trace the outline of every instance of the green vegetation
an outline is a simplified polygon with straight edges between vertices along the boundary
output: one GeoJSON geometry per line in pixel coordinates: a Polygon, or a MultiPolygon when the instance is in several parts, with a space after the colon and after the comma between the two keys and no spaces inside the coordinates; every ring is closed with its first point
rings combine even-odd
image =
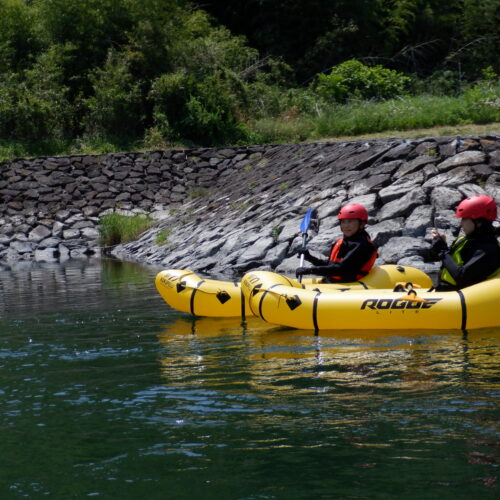
{"type": "Polygon", "coordinates": [[[108,246],[135,241],[140,234],[154,225],[154,220],[148,216],[142,215],[125,216],[114,212],[103,216],[100,220],[99,230],[101,235],[101,240],[100,242],[102,246],[108,246]]]}
{"type": "Polygon", "coordinates": [[[387,100],[351,101],[347,104],[327,104],[314,115],[300,115],[287,121],[266,118],[254,122],[252,126],[266,143],[285,142],[299,142],[308,139],[318,139],[326,137],[356,136],[386,131],[400,131],[434,127],[444,125],[459,125],[492,123],[500,121],[500,85],[492,85],[478,83],[457,97],[433,96],[428,94],[401,97],[387,100]]]}
{"type": "Polygon", "coordinates": [[[405,95],[410,85],[411,79],[396,71],[385,68],[379,65],[372,67],[367,66],[356,59],[351,59],[333,68],[329,74],[318,74],[316,89],[318,95],[328,101],[345,102],[350,99],[386,99],[405,95]]]}
{"type": "Polygon", "coordinates": [[[201,187],[190,190],[187,194],[189,198],[194,199],[212,194],[205,188],[201,187]]]}
{"type": "Polygon", "coordinates": [[[283,228],[280,226],[277,225],[272,227],[271,235],[275,243],[277,243],[279,239],[279,236],[283,228]]]}
{"type": "Polygon", "coordinates": [[[167,243],[169,235],[171,234],[172,230],[171,228],[166,228],[168,229],[160,230],[158,233],[156,237],[156,244],[159,245],[163,245],[167,243]]]}
{"type": "Polygon", "coordinates": [[[497,55],[499,7],[498,0],[385,0],[342,1],[316,0],[290,0],[284,10],[281,3],[268,0],[245,0],[229,3],[218,0],[206,0],[202,10],[186,0],[0,0],[0,158],[199,146],[316,140],[322,137],[420,127],[500,121],[499,59],[497,55]]]}

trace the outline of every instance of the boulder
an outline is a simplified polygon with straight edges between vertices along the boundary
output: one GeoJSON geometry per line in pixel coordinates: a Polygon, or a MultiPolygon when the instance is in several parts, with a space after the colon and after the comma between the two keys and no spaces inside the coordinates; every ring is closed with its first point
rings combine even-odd
{"type": "Polygon", "coordinates": [[[52,231],[44,225],[37,225],[33,230],[29,232],[28,237],[29,241],[38,242],[42,241],[43,239],[47,238],[51,235],[52,231]]]}
{"type": "Polygon", "coordinates": [[[486,156],[483,152],[479,151],[464,151],[448,158],[442,162],[437,165],[438,169],[443,172],[462,166],[467,165],[472,165],[484,163],[486,160],[486,156]]]}
{"type": "Polygon", "coordinates": [[[403,225],[402,236],[418,237],[425,236],[427,228],[432,227],[432,218],[435,208],[431,205],[422,205],[416,207],[406,220],[405,224],[403,225]]]}
{"type": "Polygon", "coordinates": [[[437,210],[450,209],[455,209],[458,204],[465,196],[457,189],[452,188],[444,186],[438,186],[432,190],[430,197],[431,203],[437,210]]]}
{"type": "Polygon", "coordinates": [[[400,217],[389,220],[386,220],[374,225],[367,226],[367,231],[375,245],[378,247],[385,245],[391,238],[402,235],[403,229],[404,218],[400,217]]]}
{"type": "Polygon", "coordinates": [[[424,257],[429,255],[429,244],[421,238],[414,238],[406,236],[402,236],[400,237],[394,237],[389,240],[379,252],[380,258],[387,264],[396,264],[404,258],[419,256],[424,257]]]}
{"type": "Polygon", "coordinates": [[[422,189],[416,188],[400,198],[392,201],[383,205],[379,212],[378,218],[381,220],[391,219],[399,217],[404,217],[408,215],[418,206],[427,203],[427,195],[422,189]]]}

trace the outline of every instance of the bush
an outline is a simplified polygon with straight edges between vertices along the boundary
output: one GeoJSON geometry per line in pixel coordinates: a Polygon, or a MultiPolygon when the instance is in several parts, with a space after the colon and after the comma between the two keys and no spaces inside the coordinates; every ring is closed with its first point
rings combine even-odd
{"type": "Polygon", "coordinates": [[[126,216],[114,212],[101,217],[99,229],[101,236],[101,245],[108,246],[124,243],[136,240],[140,234],[152,226],[154,222],[149,216],[142,215],[126,216]]]}
{"type": "Polygon", "coordinates": [[[453,96],[459,94],[461,86],[460,77],[458,72],[450,70],[439,70],[420,82],[420,91],[439,96],[453,96]]]}
{"type": "Polygon", "coordinates": [[[405,95],[411,81],[410,78],[396,71],[385,68],[380,65],[372,67],[367,66],[355,59],[351,59],[333,68],[329,75],[319,74],[314,85],[318,95],[328,101],[343,102],[352,99],[385,99],[405,95]]]}
{"type": "Polygon", "coordinates": [[[136,136],[142,128],[141,117],[141,99],[140,83],[133,78],[129,71],[128,64],[124,57],[114,51],[110,50],[103,68],[96,69],[90,77],[93,89],[93,95],[83,101],[84,106],[87,110],[84,120],[85,132],[90,136],[100,137],[117,136],[123,136],[127,137],[136,136]]]}
{"type": "Polygon", "coordinates": [[[31,68],[19,73],[4,74],[0,84],[0,136],[29,141],[37,141],[51,139],[60,139],[67,136],[72,127],[72,114],[74,110],[67,97],[69,90],[63,83],[63,67],[67,52],[71,48],[54,46],[40,54],[31,68]]]}
{"type": "Polygon", "coordinates": [[[199,145],[208,146],[232,143],[244,143],[252,140],[252,135],[250,131],[239,119],[239,105],[243,100],[241,96],[243,92],[241,83],[232,72],[222,70],[206,77],[201,81],[196,81],[189,75],[182,73],[163,75],[154,81],[150,97],[154,104],[153,113],[155,126],[169,141],[187,140],[199,145]]]}

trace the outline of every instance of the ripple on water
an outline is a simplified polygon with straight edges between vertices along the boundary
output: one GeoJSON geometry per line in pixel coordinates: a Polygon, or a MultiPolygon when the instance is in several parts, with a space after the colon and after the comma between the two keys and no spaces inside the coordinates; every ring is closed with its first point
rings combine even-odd
{"type": "Polygon", "coordinates": [[[273,327],[251,317],[244,326],[237,320],[191,319],[166,307],[153,288],[153,271],[129,271],[102,263],[34,267],[3,274],[0,310],[0,365],[2,372],[0,407],[0,439],[2,443],[2,498],[29,496],[128,498],[162,498],[166,491],[177,499],[262,498],[306,498],[359,497],[399,498],[402,493],[453,499],[459,490],[465,498],[493,498],[498,450],[498,330],[475,332],[410,332],[307,332],[273,327]]]}

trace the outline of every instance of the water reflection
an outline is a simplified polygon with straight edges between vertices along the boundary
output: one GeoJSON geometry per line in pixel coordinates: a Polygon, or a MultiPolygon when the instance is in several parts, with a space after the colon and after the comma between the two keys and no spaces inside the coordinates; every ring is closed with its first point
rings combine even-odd
{"type": "Polygon", "coordinates": [[[39,265],[16,269],[0,269],[0,366],[3,378],[0,394],[0,435],[4,481],[0,482],[0,498],[51,496],[57,498],[96,496],[103,498],[164,498],[217,500],[221,498],[361,498],[380,491],[380,498],[399,498],[402,491],[426,492],[427,496],[454,499],[459,488],[464,498],[493,498],[498,444],[498,331],[418,333],[370,332],[309,332],[273,327],[253,317],[244,325],[232,319],[191,319],[168,308],[154,289],[155,270],[114,261],[72,261],[62,265],[39,265]]]}
{"type": "Polygon", "coordinates": [[[409,332],[398,334],[385,331],[342,331],[314,333],[271,326],[254,317],[242,326],[238,320],[206,318],[192,320],[179,318],[162,330],[158,336],[166,354],[160,360],[163,377],[170,383],[216,384],[217,379],[221,377],[228,362],[232,363],[232,370],[239,369],[239,375],[248,384],[273,390],[288,389],[304,392],[330,392],[350,394],[354,389],[368,391],[373,388],[407,392],[435,391],[450,384],[472,384],[483,388],[494,387],[498,366],[495,357],[498,347],[498,328],[471,332],[452,331],[439,333],[409,332]],[[234,353],[228,360],[228,349],[234,353]]]}
{"type": "Polygon", "coordinates": [[[124,305],[141,299],[136,290],[142,285],[153,291],[152,278],[157,270],[152,270],[148,273],[146,268],[137,264],[103,259],[76,259],[61,263],[38,263],[25,261],[0,265],[0,316],[20,317],[28,314],[58,311],[95,310],[103,310],[103,298],[106,299],[106,294],[119,295],[125,299],[124,305]]]}

